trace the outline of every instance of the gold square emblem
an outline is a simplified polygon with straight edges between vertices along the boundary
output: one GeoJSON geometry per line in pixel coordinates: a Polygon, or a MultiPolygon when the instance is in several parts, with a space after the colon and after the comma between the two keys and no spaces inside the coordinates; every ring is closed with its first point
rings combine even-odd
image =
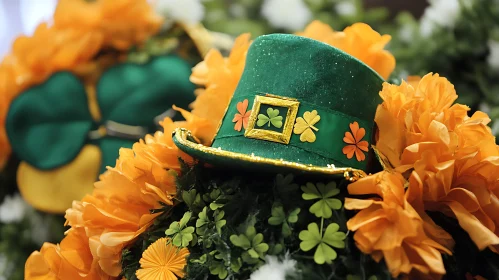
{"type": "Polygon", "coordinates": [[[299,106],[299,102],[295,99],[286,98],[268,94],[265,96],[256,96],[254,101],[252,110],[244,136],[250,138],[270,141],[287,144],[289,143],[292,133],[299,106]]]}

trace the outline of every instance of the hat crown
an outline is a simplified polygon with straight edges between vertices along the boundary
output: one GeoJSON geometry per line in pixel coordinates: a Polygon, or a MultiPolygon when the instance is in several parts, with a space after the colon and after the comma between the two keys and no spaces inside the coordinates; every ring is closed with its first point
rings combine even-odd
{"type": "Polygon", "coordinates": [[[380,102],[379,93],[382,87],[383,80],[377,73],[360,61],[340,50],[315,40],[293,35],[274,34],[259,37],[253,42],[248,51],[244,71],[211,147],[207,150],[187,145],[186,150],[194,153],[196,157],[215,162],[240,163],[246,166],[253,161],[255,167],[263,164],[336,174],[352,168],[366,170],[370,161],[369,148],[373,132],[375,111],[380,102]]]}
{"type": "Polygon", "coordinates": [[[271,94],[310,102],[312,104],[366,120],[373,121],[375,111],[380,99],[378,93],[384,80],[377,73],[364,63],[338,49],[324,43],[311,39],[294,35],[284,34],[273,34],[258,37],[249,48],[247,55],[245,68],[233,98],[249,94],[271,94]],[[360,111],[359,105],[365,109],[360,111]]]}

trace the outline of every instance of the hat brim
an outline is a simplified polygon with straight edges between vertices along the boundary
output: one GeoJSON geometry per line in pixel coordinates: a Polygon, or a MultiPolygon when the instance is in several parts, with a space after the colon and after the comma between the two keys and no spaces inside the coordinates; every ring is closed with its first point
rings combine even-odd
{"type": "Polygon", "coordinates": [[[343,177],[351,181],[355,181],[363,177],[367,176],[365,172],[358,169],[347,167],[335,167],[334,165],[326,166],[316,166],[309,164],[298,163],[284,160],[280,160],[222,150],[221,148],[215,148],[206,146],[202,144],[187,130],[183,128],[177,128],[173,133],[173,140],[176,146],[181,150],[191,156],[206,163],[216,166],[227,166],[231,168],[248,169],[257,169],[263,171],[279,173],[285,171],[297,173],[308,173],[328,175],[343,177]]]}

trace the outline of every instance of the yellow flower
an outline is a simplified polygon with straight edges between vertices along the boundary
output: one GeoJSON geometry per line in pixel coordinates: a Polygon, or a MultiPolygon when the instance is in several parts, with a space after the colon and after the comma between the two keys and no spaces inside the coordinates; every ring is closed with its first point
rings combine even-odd
{"type": "Polygon", "coordinates": [[[185,274],[184,269],[187,263],[186,257],[187,259],[189,252],[187,248],[180,249],[169,243],[167,238],[161,238],[149,246],[144,252],[140,261],[141,267],[136,273],[137,278],[140,280],[154,280],[158,279],[169,280],[175,280],[184,277],[185,274]]]}

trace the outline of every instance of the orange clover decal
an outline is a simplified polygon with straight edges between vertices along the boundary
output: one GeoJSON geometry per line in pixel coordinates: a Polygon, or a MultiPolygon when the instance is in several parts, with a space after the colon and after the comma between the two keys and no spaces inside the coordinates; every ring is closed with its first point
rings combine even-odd
{"type": "Polygon", "coordinates": [[[234,129],[237,131],[241,131],[242,127],[247,128],[248,124],[248,120],[250,116],[252,110],[246,111],[248,107],[248,99],[243,100],[245,101],[239,102],[237,104],[237,109],[239,113],[236,113],[232,122],[236,122],[234,129]]]}
{"type": "Polygon", "coordinates": [[[368,142],[362,139],[365,135],[365,128],[359,128],[359,124],[356,122],[350,123],[350,128],[351,132],[345,132],[345,136],[343,139],[344,142],[348,144],[341,151],[346,155],[348,159],[351,159],[355,153],[357,161],[364,161],[366,157],[364,153],[368,151],[368,142]]]}

